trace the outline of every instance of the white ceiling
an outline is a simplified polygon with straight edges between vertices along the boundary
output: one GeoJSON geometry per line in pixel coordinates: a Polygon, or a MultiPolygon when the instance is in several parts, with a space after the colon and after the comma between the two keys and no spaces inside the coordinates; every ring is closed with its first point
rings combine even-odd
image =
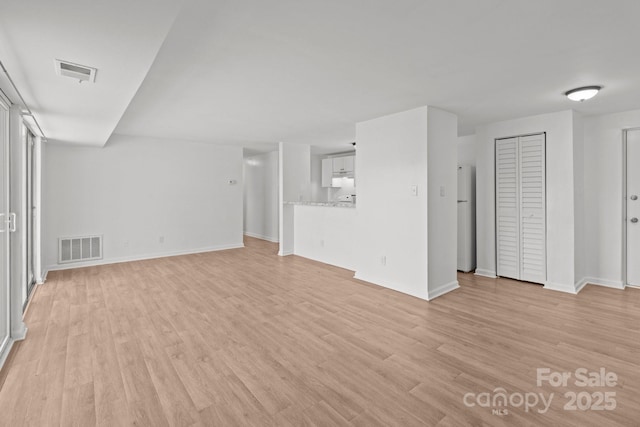
{"type": "Polygon", "coordinates": [[[393,0],[247,0],[186,0],[179,13],[177,3],[165,0],[93,2],[37,0],[39,13],[28,12],[33,2],[3,0],[0,10],[1,46],[10,46],[14,54],[10,70],[49,138],[69,142],[104,145],[112,131],[122,134],[241,145],[253,150],[269,149],[278,141],[345,147],[354,139],[356,122],[429,104],[458,114],[461,134],[471,134],[477,124],[572,108],[587,115],[640,108],[640,56],[635,53],[640,34],[640,3],[636,0],[393,0]],[[62,80],[52,72],[54,57],[99,67],[98,80],[93,87],[62,80]],[[561,94],[568,89],[595,83],[605,87],[596,98],[581,104],[569,101],[561,94]]]}
{"type": "Polygon", "coordinates": [[[173,0],[120,0],[98,1],[63,0],[0,0],[0,58],[49,139],[70,143],[102,146],[107,141],[145,77],[179,10],[180,2],[173,0]],[[96,84],[84,83],[55,74],[54,59],[59,59],[97,68],[96,84]]]}

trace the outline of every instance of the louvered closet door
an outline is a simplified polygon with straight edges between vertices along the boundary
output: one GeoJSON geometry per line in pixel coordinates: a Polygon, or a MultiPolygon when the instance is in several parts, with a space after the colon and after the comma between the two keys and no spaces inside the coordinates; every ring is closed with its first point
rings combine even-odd
{"type": "Polygon", "coordinates": [[[496,216],[497,272],[498,276],[520,279],[520,248],[519,201],[518,138],[496,140],[496,216]]]}
{"type": "Polygon", "coordinates": [[[545,134],[528,136],[496,140],[496,213],[497,275],[531,282],[544,283],[546,279],[546,233],[545,214],[546,210],[545,179],[545,134]]]}
{"type": "Polygon", "coordinates": [[[519,137],[520,202],[520,238],[521,250],[520,279],[531,282],[544,283],[546,279],[546,228],[545,213],[546,209],[545,178],[545,135],[519,137]]]}

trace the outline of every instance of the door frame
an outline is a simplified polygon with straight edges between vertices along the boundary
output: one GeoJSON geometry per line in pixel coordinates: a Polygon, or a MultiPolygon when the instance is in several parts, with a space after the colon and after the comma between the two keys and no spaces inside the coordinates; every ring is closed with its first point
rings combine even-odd
{"type": "MultiPolygon", "coordinates": [[[[12,312],[14,308],[12,303],[13,289],[11,281],[10,231],[9,226],[6,222],[3,227],[6,231],[6,238],[4,242],[4,252],[6,259],[5,263],[6,269],[2,273],[1,280],[5,283],[0,283],[0,292],[6,292],[6,306],[7,311],[6,315],[7,329],[7,333],[6,342],[0,341],[0,368],[1,368],[13,344],[12,337],[12,312]],[[6,289],[1,288],[6,285],[6,289]]],[[[2,194],[5,208],[3,214],[3,221],[6,221],[10,208],[10,168],[11,164],[10,159],[10,103],[0,94],[0,108],[4,109],[6,113],[6,117],[4,125],[4,135],[2,135],[4,142],[0,142],[0,148],[4,153],[3,160],[4,158],[3,172],[4,178],[3,182],[4,188],[2,194]]]]}
{"type": "Polygon", "coordinates": [[[622,130],[622,149],[623,153],[622,160],[623,158],[622,171],[622,204],[622,276],[623,288],[628,286],[631,287],[637,287],[628,284],[627,269],[628,252],[627,243],[627,233],[628,229],[627,212],[628,204],[627,200],[628,196],[627,182],[628,178],[627,174],[628,154],[628,149],[627,151],[628,143],[627,136],[629,131],[640,131],[640,127],[633,127],[631,128],[626,128],[622,130]]]}
{"type": "MultiPolygon", "coordinates": [[[[497,200],[497,175],[496,171],[497,163],[496,149],[498,140],[526,137],[540,135],[544,135],[544,182],[545,200],[544,215],[545,237],[545,283],[534,282],[541,285],[547,286],[548,276],[548,253],[547,249],[548,239],[548,201],[547,160],[547,131],[535,132],[498,137],[495,137],[493,143],[493,171],[494,215],[494,239],[495,277],[502,277],[498,275],[498,223],[497,200]]],[[[512,279],[514,280],[523,281],[520,279],[512,279]]],[[[626,174],[625,179],[626,182],[626,174]]],[[[625,269],[626,272],[626,264],[625,269]]]]}

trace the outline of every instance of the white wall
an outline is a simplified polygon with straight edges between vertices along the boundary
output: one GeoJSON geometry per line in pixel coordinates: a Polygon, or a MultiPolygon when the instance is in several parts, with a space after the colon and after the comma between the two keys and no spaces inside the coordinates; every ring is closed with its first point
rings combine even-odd
{"type": "Polygon", "coordinates": [[[283,256],[293,254],[294,246],[294,210],[293,205],[284,204],[284,202],[309,201],[311,196],[310,175],[311,159],[310,146],[306,144],[296,144],[279,142],[279,243],[279,255],[283,256]]]}
{"type": "Polygon", "coordinates": [[[467,136],[462,136],[457,138],[458,148],[457,155],[458,161],[458,165],[463,165],[463,164],[475,166],[476,164],[476,135],[469,135],[467,136]]]}
{"type": "Polygon", "coordinates": [[[278,151],[266,153],[244,158],[244,233],[249,236],[260,238],[278,243],[278,151]]]}
{"type": "MultiPolygon", "coordinates": [[[[574,170],[574,267],[574,281],[579,282],[586,278],[586,259],[585,236],[590,230],[586,229],[585,218],[584,188],[584,163],[585,159],[584,152],[584,125],[582,117],[579,113],[573,112],[573,132],[574,154],[573,168],[574,170]]],[[[577,282],[577,286],[582,285],[577,282]]]]}
{"type": "Polygon", "coordinates": [[[347,269],[356,270],[358,243],[356,239],[357,217],[356,209],[348,208],[296,205],[294,209],[294,242],[295,254],[301,256],[347,269]]]}
{"type": "Polygon", "coordinates": [[[585,161],[584,172],[585,238],[586,258],[585,267],[589,282],[620,288],[623,287],[622,267],[623,263],[623,179],[623,130],[640,126],[640,109],[620,113],[584,118],[584,155],[585,161]]]}
{"type": "Polygon", "coordinates": [[[116,136],[102,149],[49,145],[44,156],[44,180],[47,188],[43,195],[44,210],[43,228],[45,263],[51,270],[63,266],[57,264],[57,246],[59,237],[104,234],[103,262],[109,262],[242,246],[242,148],[194,143],[116,136]],[[237,185],[229,185],[228,180],[237,180],[237,185]],[[159,243],[162,235],[165,243],[159,243]]]}
{"type": "Polygon", "coordinates": [[[428,156],[428,238],[428,299],[432,299],[440,295],[458,287],[457,276],[457,154],[458,147],[457,126],[457,116],[456,115],[428,106],[428,137],[427,144],[428,156]]]}
{"type": "Polygon", "coordinates": [[[477,147],[476,181],[477,197],[477,274],[493,276],[496,272],[495,247],[495,178],[494,139],[527,134],[546,132],[547,220],[547,287],[575,293],[576,280],[575,276],[574,173],[574,113],[569,110],[561,112],[528,117],[500,122],[478,127],[476,131],[477,147]]]}
{"type": "Polygon", "coordinates": [[[358,216],[358,261],[356,277],[377,284],[425,299],[430,297],[429,290],[439,288],[447,283],[428,283],[428,278],[433,277],[434,281],[455,276],[456,225],[455,200],[456,177],[455,116],[427,107],[415,109],[356,124],[356,137],[358,144],[356,163],[358,194],[357,206],[358,216]],[[440,266],[431,263],[428,251],[428,214],[433,215],[435,222],[452,213],[442,225],[446,235],[440,241],[437,233],[433,240],[441,245],[446,257],[451,256],[451,260],[440,266]],[[431,199],[434,204],[429,210],[429,192],[442,185],[451,190],[443,200],[431,199]],[[430,268],[448,270],[451,262],[451,271],[440,274],[435,271],[428,273],[430,268]],[[428,169],[440,161],[443,169],[435,169],[430,175],[428,169]],[[411,185],[418,186],[417,196],[412,196],[411,185]],[[437,145],[430,152],[428,147],[432,143],[437,145]],[[443,171],[450,166],[451,171],[443,171]],[[386,264],[381,261],[385,256],[386,264]],[[443,144],[452,144],[445,148],[443,144]],[[430,132],[430,125],[435,128],[430,132]]]}

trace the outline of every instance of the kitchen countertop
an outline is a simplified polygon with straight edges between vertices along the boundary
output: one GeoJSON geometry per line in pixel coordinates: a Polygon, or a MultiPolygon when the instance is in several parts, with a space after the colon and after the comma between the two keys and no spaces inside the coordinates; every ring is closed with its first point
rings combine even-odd
{"type": "Polygon", "coordinates": [[[294,205],[311,206],[331,207],[350,208],[355,208],[357,204],[350,202],[323,202],[301,201],[285,201],[284,204],[294,205]]]}

